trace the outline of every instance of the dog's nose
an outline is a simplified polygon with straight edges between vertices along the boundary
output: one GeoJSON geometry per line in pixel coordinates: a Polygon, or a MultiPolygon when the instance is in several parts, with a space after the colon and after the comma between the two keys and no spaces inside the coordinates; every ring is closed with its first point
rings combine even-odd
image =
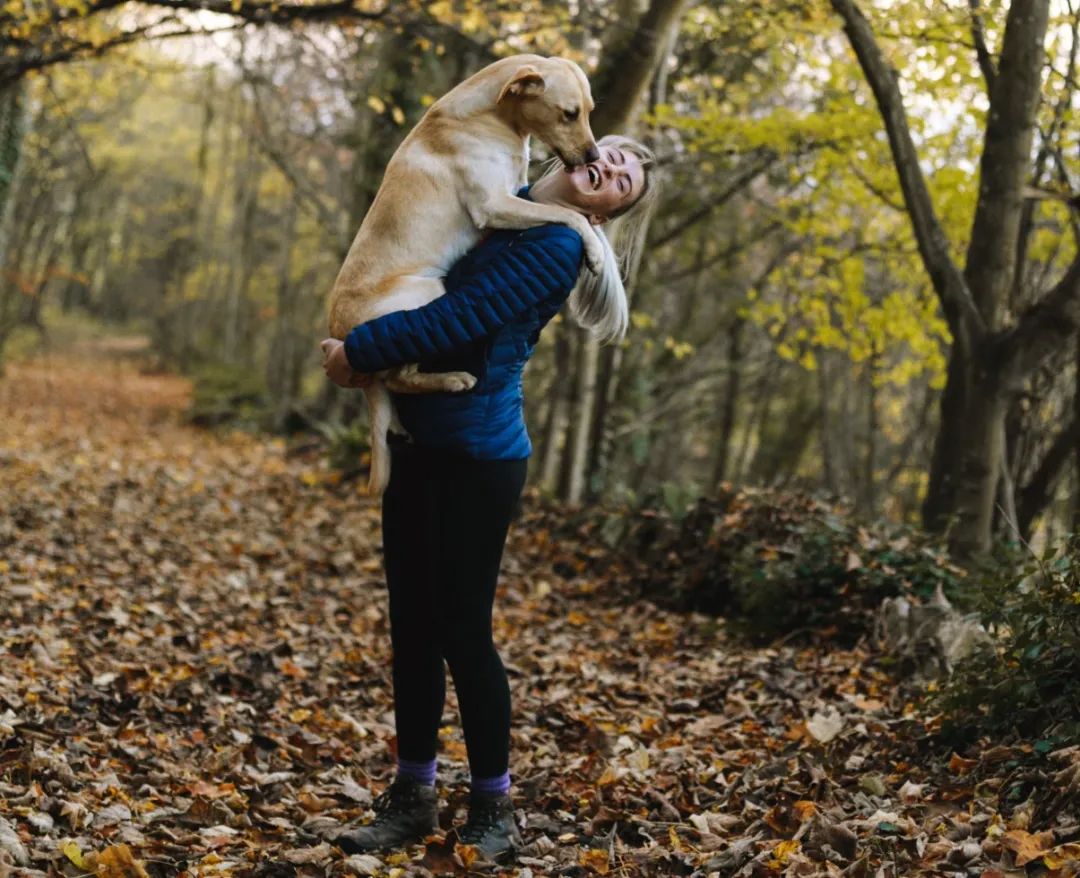
{"type": "Polygon", "coordinates": [[[600,157],[599,148],[594,144],[586,149],[584,156],[584,163],[587,164],[597,161],[600,157]]]}

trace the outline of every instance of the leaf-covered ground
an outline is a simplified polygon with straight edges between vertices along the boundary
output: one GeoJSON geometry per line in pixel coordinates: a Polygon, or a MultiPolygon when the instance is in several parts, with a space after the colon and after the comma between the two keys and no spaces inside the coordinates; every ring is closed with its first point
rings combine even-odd
{"type": "MultiPolygon", "coordinates": [[[[324,468],[317,450],[290,451],[282,440],[202,432],[183,423],[190,390],[181,378],[139,373],[134,359],[98,349],[8,367],[0,391],[0,874],[274,876],[465,874],[480,867],[452,837],[379,857],[346,857],[328,841],[341,826],[364,819],[371,800],[393,776],[393,737],[389,642],[375,506],[324,468]]],[[[585,573],[575,558],[600,549],[555,540],[533,516],[513,535],[498,599],[496,636],[511,676],[515,720],[510,772],[526,849],[505,875],[979,876],[1076,875],[1080,829],[1057,787],[1080,769],[1075,751],[1050,755],[1032,768],[1030,747],[990,746],[958,755],[925,746],[925,718],[864,653],[779,647],[752,651],[726,640],[722,624],[617,600],[612,583],[585,573]]],[[[468,772],[451,686],[439,753],[443,830],[463,820],[468,772]]]]}

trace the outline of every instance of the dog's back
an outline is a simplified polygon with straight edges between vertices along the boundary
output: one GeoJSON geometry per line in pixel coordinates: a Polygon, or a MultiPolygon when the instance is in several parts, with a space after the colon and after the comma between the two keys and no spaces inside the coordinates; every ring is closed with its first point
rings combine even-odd
{"type": "Polygon", "coordinates": [[[512,192],[525,173],[527,154],[523,138],[513,137],[481,123],[480,129],[462,127],[459,121],[445,116],[434,105],[398,148],[389,163],[381,185],[352,244],[335,283],[331,301],[330,320],[332,334],[341,338],[350,327],[390,312],[418,306],[389,295],[403,276],[443,278],[455,261],[477,243],[481,234],[466,209],[467,199],[476,195],[462,190],[462,176],[454,167],[462,161],[484,168],[492,186],[512,192]]]}

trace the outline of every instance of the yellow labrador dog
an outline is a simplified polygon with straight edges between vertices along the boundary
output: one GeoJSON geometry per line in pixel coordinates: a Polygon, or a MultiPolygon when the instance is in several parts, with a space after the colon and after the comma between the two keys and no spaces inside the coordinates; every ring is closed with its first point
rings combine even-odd
{"type": "MultiPolygon", "coordinates": [[[[521,54],[494,62],[463,82],[433,104],[392,156],[380,187],[346,257],[330,296],[329,334],[340,340],[356,325],[395,311],[419,308],[444,294],[443,279],[455,261],[479,241],[483,228],[525,229],[548,223],[563,223],[577,230],[584,240],[586,265],[596,273],[603,265],[604,251],[586,218],[571,209],[519,199],[514,194],[526,182],[530,134],[545,142],[568,168],[594,161],[600,156],[587,119],[594,106],[588,81],[578,65],[563,59],[521,54]]],[[[475,385],[475,378],[467,373],[421,373],[415,364],[384,373],[364,390],[370,411],[372,458],[368,493],[381,495],[389,479],[389,457],[386,438],[393,416],[388,388],[400,392],[463,391],[475,385]]]]}

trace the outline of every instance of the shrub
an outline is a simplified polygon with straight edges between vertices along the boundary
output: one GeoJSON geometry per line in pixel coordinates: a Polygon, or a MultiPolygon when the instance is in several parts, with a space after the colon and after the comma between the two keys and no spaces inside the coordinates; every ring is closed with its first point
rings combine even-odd
{"type": "Polygon", "coordinates": [[[1048,559],[1032,561],[1019,575],[989,576],[980,585],[976,606],[984,624],[993,636],[992,643],[961,663],[952,677],[942,686],[935,700],[944,712],[943,732],[950,737],[968,737],[981,732],[1009,733],[1072,742],[1080,741],[1080,537],[1075,536],[1048,559]]]}
{"type": "Polygon", "coordinates": [[[219,426],[258,427],[267,415],[269,403],[264,382],[261,375],[250,368],[219,363],[208,363],[197,367],[192,374],[193,386],[192,404],[189,415],[191,421],[200,426],[219,426]]]}
{"type": "Polygon", "coordinates": [[[632,577],[642,595],[666,607],[727,617],[733,628],[757,643],[799,633],[827,634],[842,643],[852,643],[870,631],[882,599],[902,594],[928,598],[940,582],[948,595],[956,596],[963,573],[949,562],[943,548],[911,529],[880,524],[860,524],[847,510],[804,495],[765,491],[728,489],[715,498],[701,498],[678,524],[661,511],[638,512],[619,545],[632,559],[632,577]]]}
{"type": "Polygon", "coordinates": [[[328,442],[327,459],[331,467],[341,472],[343,478],[352,478],[367,470],[370,460],[369,432],[366,423],[355,419],[349,422],[321,422],[316,425],[316,429],[328,442]]]}

